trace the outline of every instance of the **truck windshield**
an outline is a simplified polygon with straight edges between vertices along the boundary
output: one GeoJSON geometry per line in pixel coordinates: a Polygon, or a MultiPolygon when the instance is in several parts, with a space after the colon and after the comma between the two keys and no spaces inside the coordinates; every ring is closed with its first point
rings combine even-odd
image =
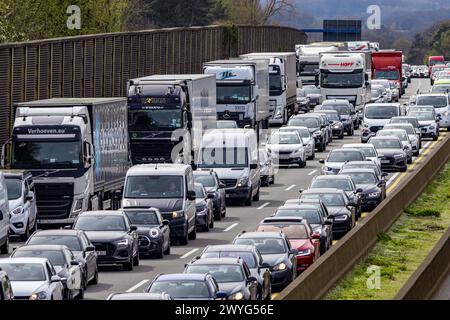
{"type": "Polygon", "coordinates": [[[316,75],[319,71],[319,64],[317,63],[300,63],[299,66],[299,74],[302,76],[312,76],[316,75]]]}
{"type": "Polygon", "coordinates": [[[203,148],[201,152],[202,156],[202,160],[198,167],[209,168],[243,168],[248,167],[249,160],[247,148],[203,148]]]}
{"type": "Polygon", "coordinates": [[[180,109],[154,109],[150,110],[129,110],[129,116],[128,123],[130,131],[152,131],[156,130],[161,131],[171,131],[182,128],[183,124],[182,117],[182,113],[180,109]]]}
{"type": "Polygon", "coordinates": [[[396,80],[400,79],[398,70],[376,70],[374,76],[375,79],[383,79],[392,80],[396,80]]]}
{"type": "Polygon", "coordinates": [[[335,73],[327,71],[321,71],[321,87],[326,88],[358,88],[362,87],[364,82],[364,78],[362,70],[357,71],[349,73],[335,73]]]}
{"type": "Polygon", "coordinates": [[[282,81],[282,76],[278,74],[270,74],[269,78],[270,88],[270,95],[273,96],[277,96],[281,95],[283,90],[282,81]]]}
{"type": "Polygon", "coordinates": [[[184,193],[183,189],[183,176],[178,176],[153,175],[151,176],[131,176],[127,178],[125,189],[125,198],[134,199],[170,199],[183,198],[184,193]]]}
{"type": "Polygon", "coordinates": [[[80,141],[15,141],[13,145],[12,164],[14,168],[31,169],[40,168],[44,169],[61,168],[78,168],[83,163],[82,156],[82,147],[80,141]]]}
{"type": "Polygon", "coordinates": [[[217,84],[217,104],[246,104],[251,102],[251,89],[250,85],[237,85],[221,84],[217,84]]]}

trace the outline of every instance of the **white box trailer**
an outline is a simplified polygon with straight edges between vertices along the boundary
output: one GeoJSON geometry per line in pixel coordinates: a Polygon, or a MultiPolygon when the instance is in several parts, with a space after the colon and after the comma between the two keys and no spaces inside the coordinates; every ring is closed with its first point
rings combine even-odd
{"type": "Polygon", "coordinates": [[[183,162],[187,164],[191,164],[205,131],[216,128],[216,90],[215,77],[211,75],[199,74],[189,75],[157,75],[129,80],[128,87],[129,132],[130,136],[132,160],[134,164],[149,163],[166,163],[183,162]]]}
{"type": "Polygon", "coordinates": [[[268,58],[270,62],[269,66],[270,98],[270,108],[271,118],[268,123],[285,124],[292,115],[298,113],[297,98],[296,100],[297,90],[297,64],[295,52],[282,52],[278,53],[274,52],[272,53],[253,53],[241,55],[241,59],[253,60],[263,58],[268,58]]]}

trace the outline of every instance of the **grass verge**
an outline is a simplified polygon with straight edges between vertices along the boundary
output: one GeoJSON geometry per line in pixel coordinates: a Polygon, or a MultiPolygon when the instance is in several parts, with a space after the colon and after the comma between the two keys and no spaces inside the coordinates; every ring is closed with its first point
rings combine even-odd
{"type": "Polygon", "coordinates": [[[329,300],[388,300],[393,299],[400,289],[428,255],[450,225],[450,184],[450,162],[439,175],[436,180],[427,187],[425,191],[404,213],[394,224],[388,232],[380,235],[377,243],[365,260],[359,263],[324,299],[329,300]],[[380,275],[379,288],[373,288],[377,286],[373,266],[379,267],[380,275]]]}

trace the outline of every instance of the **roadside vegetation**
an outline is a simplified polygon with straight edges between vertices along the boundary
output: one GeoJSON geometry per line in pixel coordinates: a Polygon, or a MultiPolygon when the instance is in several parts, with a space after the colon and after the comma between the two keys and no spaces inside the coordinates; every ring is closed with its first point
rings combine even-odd
{"type": "Polygon", "coordinates": [[[448,204],[450,200],[450,162],[436,179],[415,202],[404,213],[388,232],[380,235],[377,243],[364,261],[360,262],[350,274],[324,298],[327,300],[345,300],[349,299],[362,300],[392,300],[398,292],[427,256],[450,225],[450,208],[448,204]],[[367,273],[371,266],[380,266],[381,280],[379,289],[369,289],[368,280],[374,273],[367,273]]]}

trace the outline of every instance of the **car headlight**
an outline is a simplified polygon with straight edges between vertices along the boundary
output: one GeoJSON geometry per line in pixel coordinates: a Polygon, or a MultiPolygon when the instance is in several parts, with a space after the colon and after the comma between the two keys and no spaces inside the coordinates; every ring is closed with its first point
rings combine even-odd
{"type": "Polygon", "coordinates": [[[23,208],[24,207],[20,206],[11,211],[11,214],[14,215],[18,215],[23,213],[23,208]]]}
{"type": "Polygon", "coordinates": [[[182,211],[175,211],[173,212],[172,213],[172,219],[182,218],[184,216],[184,212],[182,211]]]}
{"type": "Polygon", "coordinates": [[[299,250],[297,256],[306,256],[311,254],[311,250],[309,249],[305,250],[299,250]]]}
{"type": "Polygon", "coordinates": [[[249,180],[249,178],[248,177],[244,177],[244,178],[239,179],[237,185],[237,187],[243,187],[248,186],[249,180]]]}
{"type": "Polygon", "coordinates": [[[123,239],[121,240],[115,241],[115,243],[117,246],[118,247],[127,247],[129,244],[129,240],[127,239],[123,239]]]}
{"type": "Polygon", "coordinates": [[[336,124],[332,126],[334,127],[332,128],[336,129],[340,129],[341,125],[340,124],[336,124]]]}
{"type": "Polygon", "coordinates": [[[205,207],[201,207],[197,208],[197,214],[201,215],[205,215],[207,212],[207,208],[205,207]]]}
{"type": "Polygon", "coordinates": [[[155,228],[152,228],[149,232],[149,236],[154,239],[159,237],[160,233],[159,229],[155,228]]]}
{"type": "Polygon", "coordinates": [[[286,269],[287,267],[288,266],[284,263],[280,263],[276,265],[273,268],[273,270],[278,271],[282,271],[286,269]]]}
{"type": "Polygon", "coordinates": [[[46,292],[42,291],[41,292],[35,293],[34,293],[30,296],[29,300],[44,300],[48,297],[47,296],[46,292]]]}
{"type": "Polygon", "coordinates": [[[303,149],[300,149],[296,150],[293,152],[291,153],[294,154],[299,154],[303,153],[303,149]]]}
{"type": "Polygon", "coordinates": [[[245,297],[244,296],[243,292],[239,291],[240,292],[237,292],[231,295],[228,299],[231,300],[241,300],[245,297]]]}
{"type": "Polygon", "coordinates": [[[394,154],[394,158],[399,159],[404,158],[404,155],[402,154],[394,154]]]}
{"type": "Polygon", "coordinates": [[[371,198],[376,198],[380,196],[381,195],[380,192],[371,192],[373,193],[369,193],[368,196],[371,198]]]}
{"type": "Polygon", "coordinates": [[[448,113],[450,112],[446,111],[442,114],[446,117],[450,114],[448,113]]]}
{"type": "Polygon", "coordinates": [[[349,216],[348,218],[348,215],[339,215],[341,216],[336,216],[335,219],[337,221],[344,221],[348,220],[349,216]]]}

